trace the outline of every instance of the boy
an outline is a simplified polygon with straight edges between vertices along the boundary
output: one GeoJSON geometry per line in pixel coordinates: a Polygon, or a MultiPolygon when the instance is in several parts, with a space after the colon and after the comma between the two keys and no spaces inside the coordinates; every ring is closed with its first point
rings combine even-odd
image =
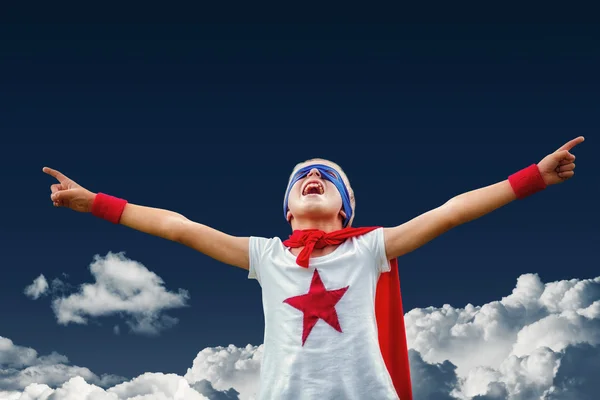
{"type": "Polygon", "coordinates": [[[261,370],[260,399],[346,399],[392,399],[411,400],[412,396],[398,285],[396,258],[414,250],[450,229],[480,217],[516,199],[521,199],[574,176],[575,156],[568,151],[585,139],[578,136],[540,161],[510,176],[507,180],[454,197],[439,207],[396,227],[351,228],[355,209],[354,193],[346,176],[338,164],[322,159],[312,159],[297,165],[292,172],[284,198],[284,214],[294,233],[283,243],[279,238],[234,237],[190,220],[174,212],[132,204],[122,199],[86,190],[59,172],[46,167],[42,170],[60,181],[50,187],[53,204],[92,214],[98,217],[189,246],[219,261],[248,270],[248,277],[257,279],[262,287],[265,324],[264,352],[261,370]]]}

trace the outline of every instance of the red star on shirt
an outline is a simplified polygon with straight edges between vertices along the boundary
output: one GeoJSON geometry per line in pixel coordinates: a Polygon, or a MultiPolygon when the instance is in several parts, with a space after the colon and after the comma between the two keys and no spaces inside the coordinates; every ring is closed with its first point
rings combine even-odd
{"type": "Polygon", "coordinates": [[[301,311],[304,313],[303,321],[303,325],[302,346],[320,317],[323,320],[336,330],[342,332],[339,322],[335,306],[348,289],[348,285],[344,288],[328,291],[324,286],[317,270],[315,270],[312,279],[311,285],[308,293],[303,295],[287,298],[284,302],[301,311]]]}

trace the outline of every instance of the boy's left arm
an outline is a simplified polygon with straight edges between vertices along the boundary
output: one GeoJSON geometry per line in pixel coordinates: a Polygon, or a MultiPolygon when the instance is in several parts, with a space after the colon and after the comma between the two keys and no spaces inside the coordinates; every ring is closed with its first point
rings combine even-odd
{"type": "MultiPolygon", "coordinates": [[[[399,226],[384,229],[386,254],[389,259],[397,258],[414,250],[453,228],[483,216],[517,199],[516,193],[508,179],[488,186],[464,193],[451,199],[444,204],[417,217],[399,226]]],[[[584,141],[584,137],[579,137],[570,141],[540,161],[537,166],[546,186],[557,184],[569,179],[574,175],[574,165],[575,156],[569,152],[574,146],[584,141]]]]}

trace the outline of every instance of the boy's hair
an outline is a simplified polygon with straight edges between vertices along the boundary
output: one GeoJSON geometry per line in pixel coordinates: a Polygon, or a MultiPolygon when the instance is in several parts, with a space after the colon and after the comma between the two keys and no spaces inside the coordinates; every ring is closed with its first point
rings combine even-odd
{"type": "Polygon", "coordinates": [[[352,211],[352,215],[348,222],[347,226],[350,227],[354,219],[355,215],[355,198],[354,193],[351,186],[348,178],[343,170],[339,165],[332,161],[326,159],[320,158],[313,158],[302,162],[298,163],[293,169],[288,181],[288,187],[296,171],[301,168],[307,164],[314,163],[320,163],[328,165],[335,169],[339,172],[348,192],[350,200],[352,211]]]}

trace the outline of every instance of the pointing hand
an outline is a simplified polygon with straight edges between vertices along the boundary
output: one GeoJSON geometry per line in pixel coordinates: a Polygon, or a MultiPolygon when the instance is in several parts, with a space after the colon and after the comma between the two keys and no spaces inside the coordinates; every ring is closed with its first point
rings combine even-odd
{"type": "Polygon", "coordinates": [[[574,165],[575,156],[569,152],[575,146],[584,141],[584,137],[580,136],[568,142],[553,153],[550,154],[543,159],[537,164],[546,185],[551,185],[560,183],[574,176],[575,163],[574,165]]]}
{"type": "Polygon", "coordinates": [[[48,167],[44,167],[42,171],[57,179],[59,183],[52,184],[50,188],[51,190],[51,199],[55,207],[64,207],[72,209],[79,212],[90,212],[96,194],[84,188],[58,171],[48,167]]]}

